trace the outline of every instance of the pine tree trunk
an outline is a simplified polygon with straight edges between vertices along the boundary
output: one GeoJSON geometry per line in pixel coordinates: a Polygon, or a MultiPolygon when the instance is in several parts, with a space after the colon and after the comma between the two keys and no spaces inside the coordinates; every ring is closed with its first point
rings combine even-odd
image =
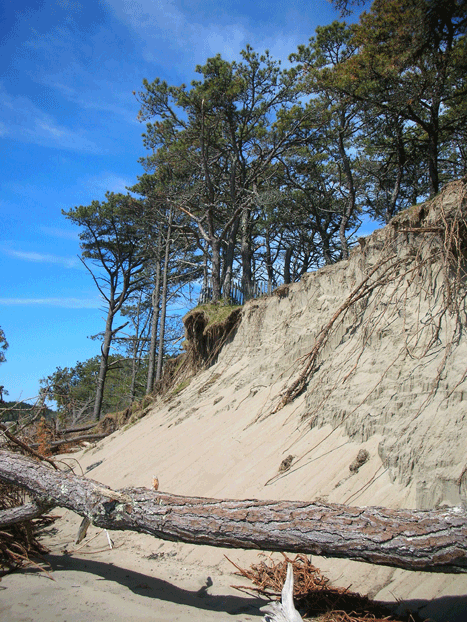
{"type": "Polygon", "coordinates": [[[162,373],[164,350],[165,326],[167,305],[168,287],[169,263],[171,242],[172,228],[173,208],[169,208],[169,212],[165,248],[164,260],[163,277],[161,300],[160,326],[159,333],[159,343],[157,361],[156,378],[156,382],[160,380],[162,376],[162,373]]]}
{"type": "Polygon", "coordinates": [[[235,256],[235,249],[237,236],[239,225],[239,218],[234,223],[229,232],[227,240],[223,270],[222,287],[222,293],[225,303],[229,304],[229,296],[231,291],[233,274],[233,264],[235,256]]]}
{"type": "Polygon", "coordinates": [[[250,209],[245,207],[242,212],[241,221],[241,251],[242,273],[242,287],[245,301],[249,300],[252,296],[253,283],[252,266],[252,259],[251,244],[250,209]]]}
{"type": "Polygon", "coordinates": [[[220,239],[214,239],[211,244],[212,250],[212,264],[211,262],[212,270],[212,302],[217,303],[220,299],[221,295],[220,272],[220,239]]]}
{"type": "Polygon", "coordinates": [[[104,336],[104,340],[101,346],[101,357],[97,383],[96,394],[94,406],[94,418],[96,422],[100,420],[106,376],[108,368],[108,361],[113,333],[112,328],[114,316],[114,312],[110,305],[106,322],[106,326],[104,336]]]}
{"type": "Polygon", "coordinates": [[[160,303],[160,291],[161,269],[161,245],[162,239],[161,232],[159,229],[158,237],[156,257],[154,269],[155,269],[155,283],[152,295],[152,307],[151,330],[151,338],[148,359],[148,374],[147,379],[146,394],[150,394],[154,388],[156,361],[156,354],[158,327],[159,323],[160,303]]]}
{"type": "Polygon", "coordinates": [[[291,268],[292,249],[290,246],[285,249],[284,266],[284,284],[290,284],[291,282],[291,268]]]}

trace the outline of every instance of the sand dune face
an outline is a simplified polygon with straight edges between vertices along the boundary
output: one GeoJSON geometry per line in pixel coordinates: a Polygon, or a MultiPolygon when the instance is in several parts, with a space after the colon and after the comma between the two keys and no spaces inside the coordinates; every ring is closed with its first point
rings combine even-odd
{"type": "MultiPolygon", "coordinates": [[[[446,263],[446,227],[467,212],[466,186],[459,181],[447,187],[436,201],[403,214],[355,248],[349,260],[304,276],[301,282],[280,289],[275,295],[246,303],[234,337],[221,349],[216,363],[195,376],[184,390],[156,402],[150,414],[127,430],[117,432],[86,452],[75,455],[84,469],[94,466],[88,476],[116,488],[127,486],[150,486],[157,475],[160,490],[180,494],[227,498],[320,500],[357,505],[430,508],[466,502],[467,392],[467,351],[464,282],[455,264],[446,263]],[[303,387],[288,404],[286,397],[301,378],[303,387]]],[[[426,617],[454,622],[464,620],[467,607],[467,576],[431,575],[344,561],[314,558],[314,563],[339,583],[386,601],[408,600],[426,617]]],[[[235,620],[257,619],[253,602],[243,606],[228,599],[231,568],[220,549],[163,543],[142,535],[118,535],[125,546],[105,555],[116,563],[174,583],[186,581],[190,593],[201,587],[208,573],[215,585],[206,592],[222,595],[236,606],[230,611],[235,620]]],[[[227,605],[214,612],[199,611],[187,595],[190,605],[170,602],[169,613],[173,619],[226,619],[227,605]]],[[[66,512],[60,537],[71,542],[80,520],[66,512]]],[[[258,558],[254,553],[234,551],[227,554],[245,564],[258,558]]]]}

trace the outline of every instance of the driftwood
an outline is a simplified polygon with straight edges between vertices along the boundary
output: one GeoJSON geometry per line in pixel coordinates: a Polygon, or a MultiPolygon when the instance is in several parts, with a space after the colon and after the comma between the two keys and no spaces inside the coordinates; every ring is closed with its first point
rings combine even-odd
{"type": "Polygon", "coordinates": [[[288,562],[286,579],[282,590],[281,603],[274,601],[261,609],[267,615],[263,618],[264,622],[303,622],[303,619],[295,608],[293,600],[293,591],[294,581],[292,564],[288,562]]]}
{"type": "Polygon", "coordinates": [[[24,488],[36,498],[39,504],[59,506],[72,510],[98,527],[116,530],[131,530],[149,534],[162,539],[221,547],[296,552],[356,560],[414,570],[460,573],[467,572],[467,512],[461,508],[426,511],[418,510],[395,510],[371,507],[361,508],[341,505],[294,501],[224,500],[193,497],[185,497],[143,488],[130,488],[114,491],[88,478],[53,470],[41,463],[11,452],[0,451],[0,481],[24,488]]]}
{"type": "Polygon", "coordinates": [[[97,424],[96,422],[92,422],[94,423],[90,423],[68,428],[58,430],[58,433],[62,435],[70,434],[89,430],[95,428],[97,424]]]}

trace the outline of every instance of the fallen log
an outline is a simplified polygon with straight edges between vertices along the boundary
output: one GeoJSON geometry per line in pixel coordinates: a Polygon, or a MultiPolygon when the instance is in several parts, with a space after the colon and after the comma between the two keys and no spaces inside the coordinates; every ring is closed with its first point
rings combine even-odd
{"type": "MultiPolygon", "coordinates": [[[[74,444],[86,441],[94,441],[101,440],[110,434],[107,433],[101,433],[97,434],[92,434],[84,435],[57,440],[49,442],[48,445],[51,448],[56,448],[63,445],[70,444],[74,444]]],[[[30,443],[29,447],[33,449],[37,449],[40,445],[37,443],[30,443]]]]}
{"type": "Polygon", "coordinates": [[[85,431],[95,428],[98,424],[94,421],[93,423],[84,424],[79,426],[68,428],[58,430],[58,433],[63,435],[85,431]]]}
{"type": "Polygon", "coordinates": [[[426,511],[418,510],[397,510],[373,507],[351,507],[342,505],[295,501],[223,500],[195,497],[185,497],[143,488],[128,488],[116,491],[85,477],[52,470],[44,464],[11,452],[0,451],[0,480],[23,488],[36,497],[40,503],[68,508],[102,529],[131,530],[152,535],[161,539],[222,547],[294,552],[349,559],[413,570],[453,573],[467,573],[467,512],[461,508],[426,511]]]}

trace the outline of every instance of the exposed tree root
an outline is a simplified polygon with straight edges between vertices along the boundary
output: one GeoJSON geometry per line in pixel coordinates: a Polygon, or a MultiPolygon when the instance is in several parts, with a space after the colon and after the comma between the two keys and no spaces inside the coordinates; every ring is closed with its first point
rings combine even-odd
{"type": "Polygon", "coordinates": [[[402,617],[392,615],[389,609],[373,601],[367,597],[351,591],[346,588],[340,588],[332,586],[327,578],[311,562],[305,555],[297,555],[292,559],[283,553],[284,561],[267,563],[263,561],[257,564],[253,564],[248,570],[243,569],[227,558],[237,569],[239,574],[252,582],[255,587],[249,587],[234,585],[233,588],[270,599],[278,600],[285,580],[288,562],[292,564],[294,573],[294,589],[293,594],[296,607],[305,618],[313,617],[321,622],[383,622],[397,621],[415,622],[415,618],[409,614],[402,617]]]}
{"type": "MultiPolygon", "coordinates": [[[[330,339],[344,323],[349,310],[354,314],[353,329],[359,328],[361,335],[359,342],[348,354],[334,381],[334,387],[347,381],[356,371],[369,339],[383,327],[383,321],[388,322],[388,308],[397,309],[406,323],[406,307],[408,300],[419,300],[419,316],[407,329],[406,340],[395,361],[407,357],[422,361],[439,344],[440,334],[444,329],[444,352],[431,388],[417,414],[423,411],[435,396],[453,350],[458,343],[466,320],[465,297],[466,287],[467,235],[467,186],[463,180],[447,187],[451,193],[457,192],[455,207],[444,208],[445,191],[428,203],[411,209],[395,218],[387,234],[386,243],[379,260],[318,332],[312,349],[297,361],[299,369],[286,383],[269,414],[274,414],[301,394],[308,386],[321,364],[324,350],[330,339]],[[430,311],[423,313],[421,303],[429,301],[430,311]]],[[[320,409],[334,391],[330,388],[319,405],[320,409]]],[[[466,370],[456,387],[467,377],[466,370]]],[[[314,414],[308,413],[307,419],[314,414]]]]}
{"type": "MultiPolygon", "coordinates": [[[[47,564],[41,557],[50,551],[34,536],[37,530],[53,523],[56,519],[51,516],[42,516],[39,518],[14,524],[0,530],[0,576],[19,568],[31,565],[42,568],[32,558],[39,559],[43,565],[47,564]]],[[[18,488],[0,483],[0,511],[23,505],[25,501],[24,493],[18,488]]]]}

